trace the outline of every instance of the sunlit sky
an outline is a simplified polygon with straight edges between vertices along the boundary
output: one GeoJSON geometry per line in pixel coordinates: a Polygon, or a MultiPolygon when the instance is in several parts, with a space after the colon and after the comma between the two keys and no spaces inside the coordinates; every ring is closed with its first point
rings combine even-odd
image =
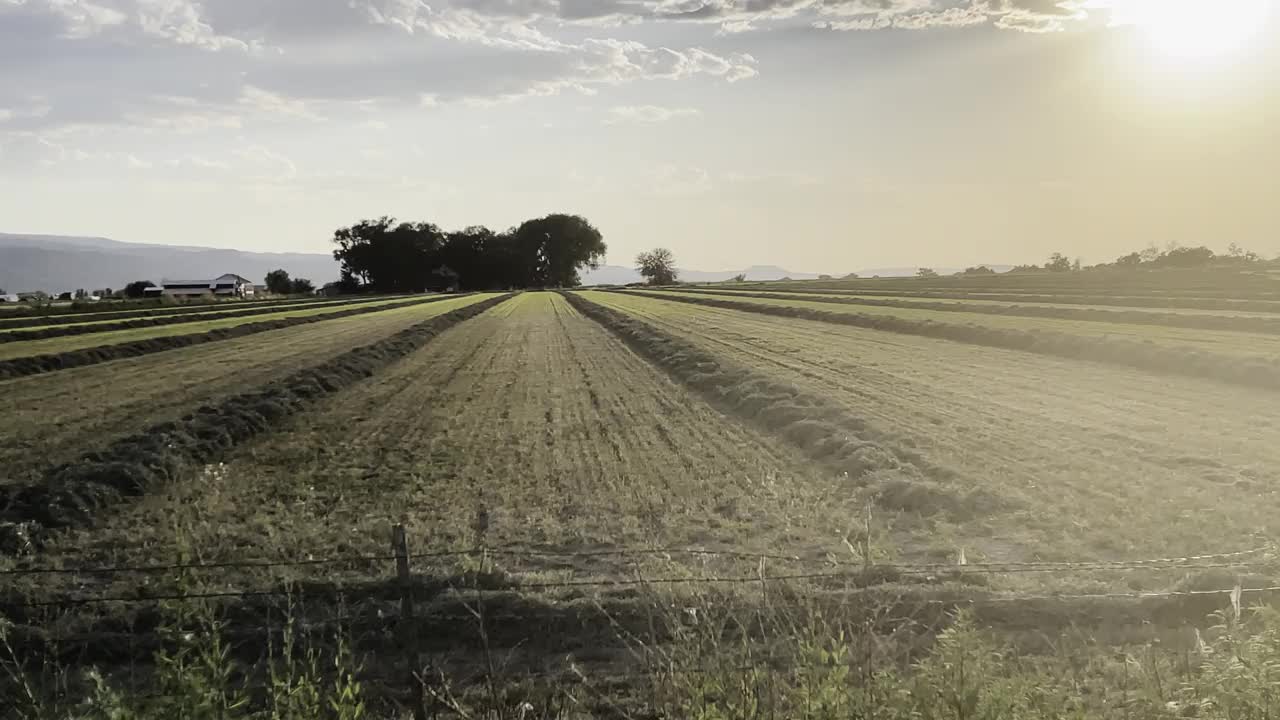
{"type": "Polygon", "coordinates": [[[829,272],[881,266],[1038,262],[1055,250],[1096,263],[1153,243],[1240,245],[1273,256],[1280,249],[1280,14],[1272,0],[305,0],[0,0],[0,232],[100,235],[120,240],[274,251],[326,252],[335,227],[384,214],[456,227],[482,223],[498,229],[553,211],[583,213],[603,230],[615,265],[656,244],[671,247],[683,267],[716,270],[771,263],[802,271],[829,272]]]}

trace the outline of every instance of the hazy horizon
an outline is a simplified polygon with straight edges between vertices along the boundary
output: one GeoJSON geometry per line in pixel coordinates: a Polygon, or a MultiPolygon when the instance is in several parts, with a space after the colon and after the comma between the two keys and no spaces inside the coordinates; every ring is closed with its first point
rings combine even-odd
{"type": "Polygon", "coordinates": [[[1094,264],[1151,244],[1241,245],[1270,257],[1280,251],[1280,214],[1275,211],[1280,53],[1275,0],[822,0],[503,0],[446,0],[306,0],[0,0],[0,232],[109,237],[118,241],[215,247],[260,252],[327,252],[334,228],[381,214],[457,227],[482,223],[500,229],[549,212],[583,213],[606,235],[610,265],[629,265],[636,252],[661,244],[673,250],[680,266],[711,271],[756,264],[814,273],[865,268],[1040,262],[1057,250],[1094,264]]]}

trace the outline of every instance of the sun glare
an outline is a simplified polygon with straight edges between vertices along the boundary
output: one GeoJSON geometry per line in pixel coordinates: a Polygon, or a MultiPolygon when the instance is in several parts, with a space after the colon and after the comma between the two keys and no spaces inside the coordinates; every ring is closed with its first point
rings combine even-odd
{"type": "Polygon", "coordinates": [[[1170,57],[1193,60],[1218,58],[1233,55],[1248,49],[1267,22],[1274,0],[1111,0],[1112,24],[1134,26],[1144,35],[1155,50],[1170,57]]]}

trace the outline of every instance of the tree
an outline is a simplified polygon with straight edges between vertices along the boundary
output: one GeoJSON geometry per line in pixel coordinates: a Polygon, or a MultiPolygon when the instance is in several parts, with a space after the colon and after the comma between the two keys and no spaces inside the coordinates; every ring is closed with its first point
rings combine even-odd
{"type": "Polygon", "coordinates": [[[333,242],[340,247],[334,251],[334,258],[341,263],[341,272],[345,283],[354,283],[379,292],[422,292],[427,288],[432,270],[440,265],[439,252],[445,241],[445,233],[431,223],[396,223],[395,219],[385,216],[377,220],[366,220],[335,232],[333,242]]]}
{"type": "Polygon", "coordinates": [[[833,276],[826,274],[820,274],[818,278],[818,280],[834,280],[833,276]]]}
{"type": "Polygon", "coordinates": [[[650,285],[671,285],[676,282],[678,273],[675,267],[673,253],[667,248],[657,248],[650,251],[640,253],[636,259],[637,271],[647,280],[650,285]]]}
{"type": "Polygon", "coordinates": [[[740,274],[736,275],[731,279],[732,282],[741,283],[746,281],[746,276],[745,272],[740,274]]]}
{"type": "Polygon", "coordinates": [[[335,231],[333,241],[338,247],[332,254],[340,264],[340,284],[344,292],[354,292],[363,287],[378,292],[417,292],[454,287],[470,290],[574,286],[579,284],[579,272],[583,267],[597,268],[607,249],[600,232],[581,216],[556,214],[529,221],[508,232],[497,233],[480,225],[448,234],[432,223],[400,223],[389,217],[364,221],[335,231]]]}
{"type": "Polygon", "coordinates": [[[597,269],[605,256],[607,247],[600,232],[584,218],[576,215],[552,214],[543,218],[527,221],[513,231],[518,257],[524,261],[523,266],[526,275],[523,287],[573,287],[580,284],[579,271],[584,268],[597,269]]]}
{"type": "Polygon", "coordinates": [[[1216,256],[1212,250],[1203,246],[1191,248],[1183,247],[1175,247],[1161,254],[1152,264],[1156,267],[1180,267],[1184,268],[1205,266],[1211,264],[1216,256]]]}
{"type": "Polygon", "coordinates": [[[850,280],[859,279],[859,275],[856,273],[849,273],[842,278],[846,280],[850,280]]]}
{"type": "Polygon", "coordinates": [[[124,293],[127,298],[135,299],[145,297],[145,292],[146,288],[155,287],[154,283],[148,280],[141,280],[129,283],[125,286],[124,293]]]}
{"type": "Polygon", "coordinates": [[[1125,268],[1135,268],[1142,264],[1142,258],[1141,254],[1137,252],[1134,252],[1117,259],[1114,264],[1118,267],[1125,268]]]}
{"type": "Polygon", "coordinates": [[[931,268],[919,268],[916,273],[916,277],[921,278],[938,278],[939,274],[931,268]]]}
{"type": "Polygon", "coordinates": [[[966,268],[961,274],[967,276],[983,276],[996,274],[994,270],[987,266],[983,265],[982,266],[970,267],[966,268]]]}
{"type": "Polygon", "coordinates": [[[292,284],[288,272],[282,269],[279,269],[268,272],[265,278],[265,284],[269,292],[278,295],[288,295],[292,289],[292,284]]]}
{"type": "Polygon", "coordinates": [[[57,299],[64,301],[73,299],[73,294],[70,290],[59,294],[57,299]]]}
{"type": "Polygon", "coordinates": [[[314,294],[315,290],[313,283],[309,279],[301,278],[296,278],[291,281],[290,290],[292,294],[303,295],[307,295],[314,294]]]}
{"type": "Polygon", "coordinates": [[[1072,261],[1066,256],[1061,253],[1054,253],[1046,264],[1045,269],[1051,272],[1069,272],[1072,268],[1072,261]]]}

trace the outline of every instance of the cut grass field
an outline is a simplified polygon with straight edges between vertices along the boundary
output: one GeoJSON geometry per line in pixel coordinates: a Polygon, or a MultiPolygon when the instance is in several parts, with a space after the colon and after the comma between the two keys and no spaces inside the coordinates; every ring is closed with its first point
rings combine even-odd
{"type": "MultiPolygon", "coordinates": [[[[467,707],[520,708],[536,678],[573,697],[583,716],[724,717],[725,697],[794,684],[778,716],[833,720],[849,713],[789,712],[812,701],[815,667],[841,674],[822,692],[841,699],[899,671],[928,675],[928,648],[959,607],[1018,650],[977,656],[984,678],[1036,669],[1036,693],[1010,717],[1093,717],[1063,710],[1075,702],[1128,712],[1128,658],[1113,662],[1114,646],[1055,658],[1068,631],[1078,646],[1170,639],[1172,663],[1190,646],[1185,623],[1199,623],[1223,597],[1079,598],[1084,593],[1249,588],[1275,584],[1266,561],[1050,569],[997,573],[953,568],[958,563],[1118,560],[1229,552],[1258,546],[1278,530],[1274,434],[1280,415],[1269,395],[1209,382],[908,335],[673,302],[660,295],[585,292],[564,295],[529,292],[487,308],[488,295],[395,309],[0,385],[20,421],[35,425],[2,466],[76,455],[75,433],[102,434],[101,451],[36,476],[60,481],[1,510],[44,515],[86,478],[126,492],[109,504],[86,499],[92,522],[49,523],[28,557],[0,557],[0,574],[27,569],[271,561],[299,563],[130,572],[5,575],[0,604],[20,640],[63,663],[126,667],[165,652],[166,595],[208,591],[231,657],[251,664],[279,632],[281,612],[296,613],[309,636],[340,622],[364,656],[372,693],[405,674],[400,644],[411,628],[395,621],[400,590],[387,555],[390,524],[408,526],[422,649],[431,656],[431,687],[467,707]],[[473,308],[445,326],[423,321],[452,307],[473,308]],[[132,467],[131,447],[154,457],[156,474],[132,467]],[[1072,699],[1050,712],[1042,701],[1050,689],[1072,699]],[[937,563],[921,572],[900,572],[899,563],[937,563]],[[62,614],[29,603],[71,603],[62,614]],[[184,417],[184,400],[210,408],[184,417]]],[[[895,686],[893,698],[939,696],[928,684],[895,686]]]]}
{"type": "Polygon", "coordinates": [[[1280,325],[1280,314],[1238,311],[1189,309],[1163,309],[1099,305],[1095,306],[1047,302],[1041,303],[1012,303],[994,299],[937,300],[924,297],[808,291],[735,288],[685,287],[671,287],[663,290],[714,294],[767,297],[874,306],[886,306],[959,312],[969,312],[1140,324],[1151,324],[1210,329],[1275,332],[1280,325]]]}
{"type": "Polygon", "coordinates": [[[986,489],[1007,501],[1007,509],[957,525],[938,518],[929,532],[912,532],[899,537],[901,549],[939,556],[966,546],[968,555],[1006,560],[1118,557],[1166,552],[1197,554],[1204,547],[1222,545],[1224,527],[1241,528],[1237,542],[1245,546],[1251,533],[1273,534],[1280,529],[1269,515],[1276,496],[1272,484],[1280,453],[1268,439],[1280,425],[1280,411],[1269,395],[1193,379],[1177,380],[1139,372],[943,341],[671,302],[637,294],[585,292],[586,299],[626,312],[719,355],[843,404],[885,434],[908,438],[929,461],[957,472],[957,483],[986,489]]]}
{"type": "Polygon", "coordinates": [[[900,318],[911,321],[978,325],[987,328],[1026,332],[1052,331],[1085,338],[1150,343],[1172,348],[1189,348],[1229,356],[1270,360],[1280,357],[1280,338],[1267,334],[1223,330],[1193,329],[1146,324],[1099,322],[1050,318],[1032,318],[997,315],[976,312],[931,310],[908,307],[881,307],[866,305],[846,305],[808,300],[795,296],[768,298],[745,296],[739,293],[672,293],[668,291],[631,291],[655,295],[670,294],[713,298],[766,306],[802,308],[824,312],[900,318]]]}
{"type": "Polygon", "coordinates": [[[0,330],[5,330],[114,321],[139,318],[220,312],[246,311],[258,309],[294,307],[304,305],[320,305],[326,303],[346,303],[360,299],[347,296],[326,298],[310,297],[304,298],[259,300],[231,300],[182,304],[170,304],[156,303],[139,307],[130,305],[123,309],[113,309],[108,306],[93,311],[60,313],[55,314],[28,312],[16,317],[0,317],[0,330]]]}
{"type": "Polygon", "coordinates": [[[179,419],[197,406],[288,375],[299,368],[326,360],[346,350],[384,338],[424,320],[490,297],[483,295],[383,310],[372,314],[346,317],[238,338],[206,346],[179,349],[53,373],[0,381],[0,414],[13,420],[4,430],[5,442],[0,444],[0,483],[32,482],[41,470],[102,446],[115,439],[157,423],[179,419]]]}
{"type": "Polygon", "coordinates": [[[974,282],[948,287],[931,287],[925,283],[902,282],[893,284],[871,283],[830,283],[820,282],[778,282],[721,284],[704,286],[708,290],[724,289],[854,295],[877,297],[919,298],[929,300],[962,300],[1044,304],[1067,306],[1115,307],[1136,309],[1197,310],[1207,312],[1247,312],[1271,314],[1280,313],[1280,299],[1273,295],[1243,297],[1226,291],[1212,297],[1182,292],[1140,294],[1109,293],[1077,287],[1038,291],[1011,288],[1001,289],[999,285],[986,285],[974,282]]]}
{"type": "MultiPolygon", "coordinates": [[[[244,447],[218,471],[216,482],[176,487],[169,496],[147,500],[92,530],[66,535],[46,550],[46,556],[81,562],[141,561],[163,552],[174,525],[165,519],[178,502],[200,518],[191,538],[209,560],[236,556],[247,547],[266,547],[283,556],[384,552],[388,518],[403,519],[423,552],[475,546],[477,511],[488,513],[484,541],[496,546],[585,551],[624,547],[698,546],[766,553],[783,546],[811,548],[819,559],[828,551],[847,552],[839,540],[861,505],[788,443],[731,422],[627,349],[600,326],[573,310],[563,298],[549,293],[526,293],[450,330],[394,367],[320,404],[290,428],[244,447]]],[[[539,578],[626,573],[619,559],[604,557],[571,567],[552,560],[508,569],[539,578]]],[[[461,568],[446,564],[421,571],[454,574],[461,568]]]]}
{"type": "Polygon", "coordinates": [[[248,323],[316,316],[359,307],[378,307],[413,302],[421,298],[384,298],[349,304],[310,306],[297,309],[283,308],[276,312],[224,318],[216,320],[130,329],[0,344],[0,361],[31,356],[63,353],[78,350],[122,344],[176,335],[205,333],[214,330],[231,328],[248,323]]]}
{"type": "Polygon", "coordinates": [[[4,330],[0,328],[0,343],[17,342],[112,331],[210,321],[223,319],[267,315],[288,311],[352,306],[371,301],[369,299],[351,298],[339,301],[327,300],[308,302],[291,302],[286,304],[264,303],[243,306],[225,305],[219,309],[208,309],[201,312],[155,313],[139,317],[120,319],[105,319],[91,318],[82,322],[62,323],[4,330]]]}

